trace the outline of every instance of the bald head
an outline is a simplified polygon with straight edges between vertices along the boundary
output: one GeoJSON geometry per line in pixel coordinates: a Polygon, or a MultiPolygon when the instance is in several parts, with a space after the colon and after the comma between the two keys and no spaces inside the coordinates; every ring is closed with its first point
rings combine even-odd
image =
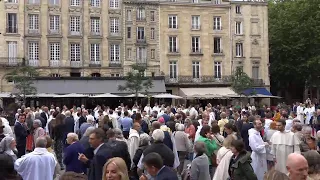
{"type": "Polygon", "coordinates": [[[133,129],[138,130],[136,131],[140,131],[141,128],[140,123],[136,122],[133,124],[133,129]]]}
{"type": "Polygon", "coordinates": [[[302,154],[294,153],[290,153],[287,160],[287,165],[286,167],[289,173],[289,176],[290,180],[306,180],[308,176],[308,163],[304,156],[300,155],[302,154]]]}

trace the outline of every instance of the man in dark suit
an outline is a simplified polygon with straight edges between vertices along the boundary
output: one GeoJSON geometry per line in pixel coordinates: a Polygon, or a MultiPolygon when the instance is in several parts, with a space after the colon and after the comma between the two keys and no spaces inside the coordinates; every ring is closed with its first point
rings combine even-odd
{"type": "Polygon", "coordinates": [[[44,126],[46,126],[48,120],[50,115],[49,112],[48,106],[47,108],[46,105],[43,109],[43,112],[39,115],[44,119],[45,123],[44,126]]]}
{"type": "Polygon", "coordinates": [[[74,132],[74,127],[75,123],[74,119],[71,115],[71,112],[70,111],[66,111],[65,114],[66,118],[65,119],[65,126],[66,134],[73,132],[74,132]]]}
{"type": "MultiPolygon", "coordinates": [[[[149,175],[150,175],[155,178],[153,179],[160,180],[178,180],[177,173],[175,172],[170,168],[164,165],[163,162],[162,158],[158,153],[154,153],[154,152],[147,155],[143,158],[143,162],[149,175]]],[[[143,174],[140,178],[140,180],[147,180],[148,178],[144,175],[143,174]]]]}
{"type": "Polygon", "coordinates": [[[103,167],[107,160],[111,158],[112,158],[112,153],[104,143],[105,136],[105,132],[101,129],[96,129],[90,134],[89,138],[89,142],[90,144],[94,149],[94,156],[92,159],[88,159],[84,154],[79,154],[79,160],[83,162],[89,169],[88,180],[98,180],[102,179],[103,167]]]}
{"type": "Polygon", "coordinates": [[[25,123],[26,115],[24,114],[19,114],[18,119],[19,120],[15,123],[14,130],[16,138],[16,143],[17,143],[16,147],[18,151],[18,158],[19,158],[24,155],[25,155],[26,147],[26,139],[28,135],[27,128],[26,124],[25,123]]]}
{"type": "Polygon", "coordinates": [[[80,127],[83,123],[87,122],[87,118],[88,112],[87,110],[83,110],[83,111],[78,121],[79,121],[79,129],[80,127]]]}
{"type": "Polygon", "coordinates": [[[125,142],[116,140],[115,131],[116,130],[111,129],[107,131],[107,136],[108,140],[106,144],[109,150],[110,149],[112,153],[112,158],[115,157],[119,157],[123,159],[126,163],[128,169],[132,168],[131,167],[131,160],[130,155],[129,153],[127,144],[125,142]]]}

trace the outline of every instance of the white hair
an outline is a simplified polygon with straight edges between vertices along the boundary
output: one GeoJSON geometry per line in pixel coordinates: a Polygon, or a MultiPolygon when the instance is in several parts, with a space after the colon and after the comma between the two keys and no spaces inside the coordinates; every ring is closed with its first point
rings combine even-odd
{"type": "Polygon", "coordinates": [[[302,131],[302,133],[312,133],[312,128],[309,126],[303,126],[302,131]]]}
{"type": "Polygon", "coordinates": [[[87,119],[87,123],[92,123],[94,120],[93,116],[88,116],[87,119]]]}
{"type": "Polygon", "coordinates": [[[152,138],[153,138],[155,142],[158,141],[163,142],[165,136],[163,131],[159,129],[155,129],[157,130],[154,130],[152,134],[152,138]]]}
{"type": "Polygon", "coordinates": [[[72,116],[71,115],[71,112],[69,110],[65,112],[65,116],[68,117],[72,116]]]}
{"type": "Polygon", "coordinates": [[[177,130],[180,131],[184,131],[185,127],[184,124],[178,124],[177,126],[177,130]]]}
{"type": "Polygon", "coordinates": [[[36,124],[40,127],[42,127],[42,122],[38,119],[37,119],[33,121],[33,124],[36,124]]]}
{"type": "Polygon", "coordinates": [[[70,138],[70,140],[75,141],[79,141],[78,135],[75,133],[68,133],[67,136],[67,138],[70,138]]]}

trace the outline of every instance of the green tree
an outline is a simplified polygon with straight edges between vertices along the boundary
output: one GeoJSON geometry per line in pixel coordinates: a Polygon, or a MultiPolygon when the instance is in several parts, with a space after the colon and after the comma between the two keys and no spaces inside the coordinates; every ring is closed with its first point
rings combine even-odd
{"type": "Polygon", "coordinates": [[[5,75],[6,80],[9,81],[13,81],[14,83],[14,89],[15,89],[12,94],[14,96],[20,100],[23,100],[24,105],[25,104],[27,95],[32,95],[36,93],[37,91],[37,89],[33,86],[33,82],[36,77],[40,75],[39,74],[35,68],[28,66],[23,66],[14,69],[10,72],[5,75]]]}
{"type": "Polygon", "coordinates": [[[124,85],[119,85],[118,88],[119,91],[128,91],[134,94],[135,94],[135,97],[137,103],[138,97],[138,93],[140,93],[144,91],[147,96],[149,92],[149,89],[153,88],[153,83],[152,78],[143,76],[146,69],[146,67],[134,64],[133,66],[132,64],[132,69],[133,71],[128,72],[126,77],[125,78],[126,81],[124,85]]]}
{"type": "Polygon", "coordinates": [[[244,90],[251,88],[252,88],[253,82],[251,78],[244,72],[243,72],[242,68],[238,67],[237,67],[235,72],[231,75],[231,87],[236,93],[240,95],[240,96],[244,94],[244,90]]]}
{"type": "MultiPolygon", "coordinates": [[[[270,63],[271,87],[275,87],[278,90],[285,92],[285,97],[290,100],[294,91],[287,91],[293,89],[296,91],[305,87],[317,85],[320,81],[314,81],[319,78],[320,74],[319,68],[320,68],[320,0],[271,0],[269,3],[269,33],[270,55],[270,63]]],[[[302,92],[298,92],[297,94],[302,94],[302,92]]]]}

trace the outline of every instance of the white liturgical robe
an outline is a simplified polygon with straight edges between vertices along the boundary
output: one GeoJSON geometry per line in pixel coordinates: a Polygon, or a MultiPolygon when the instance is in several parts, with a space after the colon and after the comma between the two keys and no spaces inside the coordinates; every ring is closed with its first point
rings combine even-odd
{"type": "Polygon", "coordinates": [[[57,163],[53,154],[48,152],[46,148],[35,148],[34,151],[20,158],[15,161],[15,170],[21,175],[24,180],[53,180],[55,168],[57,163]]]}
{"type": "Polygon", "coordinates": [[[136,152],[139,147],[140,137],[139,138],[139,133],[134,129],[130,129],[129,137],[127,142],[128,146],[129,153],[131,158],[131,162],[132,161],[136,152]]]}
{"type": "Polygon", "coordinates": [[[249,146],[250,146],[252,150],[251,159],[252,157],[252,162],[251,164],[254,171],[257,176],[258,180],[263,180],[264,175],[267,171],[267,160],[265,143],[262,138],[260,134],[256,129],[253,128],[249,130],[249,146]]]}
{"type": "Polygon", "coordinates": [[[289,154],[294,153],[299,153],[300,155],[300,149],[299,145],[300,141],[294,133],[290,131],[283,131],[285,132],[276,131],[271,138],[270,143],[271,141],[271,153],[274,157],[276,159],[275,170],[277,170],[283,173],[287,174],[286,164],[287,160],[289,154]]]}

